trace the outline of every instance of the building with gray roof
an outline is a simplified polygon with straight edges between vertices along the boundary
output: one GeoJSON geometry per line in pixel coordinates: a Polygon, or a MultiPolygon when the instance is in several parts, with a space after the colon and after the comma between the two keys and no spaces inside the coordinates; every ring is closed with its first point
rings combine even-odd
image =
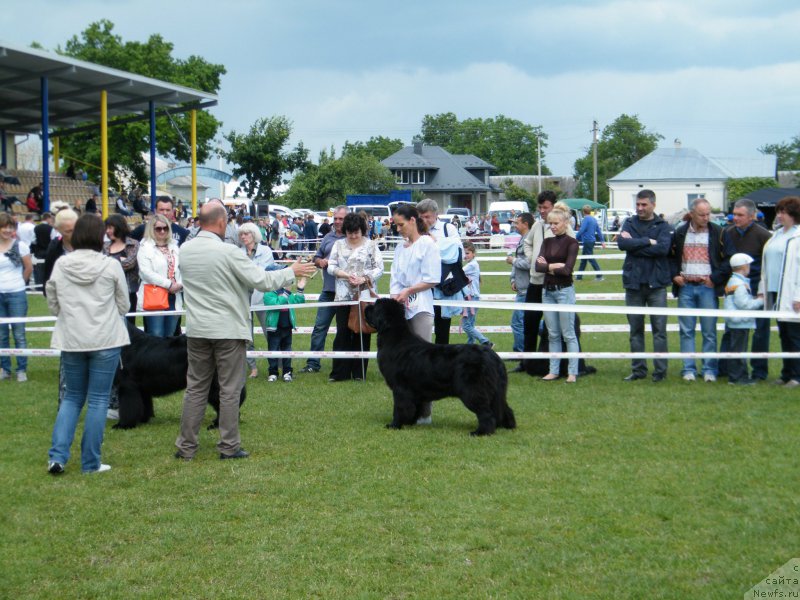
{"type": "Polygon", "coordinates": [[[473,155],[455,155],[438,146],[430,146],[417,141],[411,146],[406,147],[380,162],[392,172],[399,188],[418,191],[437,202],[442,212],[451,207],[467,207],[474,213],[482,213],[488,211],[488,204],[499,197],[500,188],[490,182],[490,174],[497,170],[494,166],[480,158],[473,155]]]}
{"type": "Polygon", "coordinates": [[[634,209],[636,194],[643,189],[651,189],[656,193],[657,212],[669,214],[687,208],[692,200],[699,197],[707,198],[715,210],[725,211],[727,207],[726,183],[730,179],[757,177],[776,179],[777,158],[773,155],[760,155],[749,157],[707,157],[695,149],[682,147],[678,141],[672,148],[658,148],[618,174],[607,180],[611,208],[634,209]]]}

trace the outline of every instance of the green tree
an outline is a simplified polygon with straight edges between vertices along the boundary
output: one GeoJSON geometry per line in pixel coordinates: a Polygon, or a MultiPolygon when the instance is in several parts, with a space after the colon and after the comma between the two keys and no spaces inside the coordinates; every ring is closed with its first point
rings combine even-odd
{"type": "Polygon", "coordinates": [[[777,156],[777,170],[800,170],[800,135],[796,135],[789,143],[771,144],[767,144],[757,149],[764,154],[773,154],[777,156]]]}
{"type": "Polygon", "coordinates": [[[779,187],[777,182],[774,178],[748,177],[750,178],[729,179],[726,183],[726,187],[727,197],[729,204],[745,196],[750,192],[764,188],[768,188],[779,187]]]}
{"type": "Polygon", "coordinates": [[[529,192],[523,188],[515,184],[511,179],[507,179],[500,184],[500,187],[503,191],[507,200],[514,201],[522,201],[527,202],[530,207],[535,198],[535,194],[529,192]]]}
{"type": "MultiPolygon", "coordinates": [[[[636,115],[631,116],[623,114],[603,129],[597,146],[598,201],[607,205],[609,197],[606,181],[656,149],[659,141],[664,137],[657,133],[647,131],[636,115]]],[[[586,155],[575,162],[574,173],[578,181],[576,195],[588,198],[592,197],[593,166],[592,149],[589,148],[586,155]]]]}
{"type": "Polygon", "coordinates": [[[378,159],[371,155],[360,155],[347,154],[337,159],[326,152],[319,165],[312,166],[304,172],[299,174],[292,180],[290,188],[282,199],[288,206],[303,207],[320,210],[344,203],[348,194],[385,194],[396,188],[394,177],[388,169],[382,165],[378,159]]]}
{"type": "MultiPolygon", "coordinates": [[[[222,77],[226,73],[224,66],[210,63],[197,56],[191,56],[185,60],[172,57],[173,45],[156,34],[150,36],[146,42],[125,41],[113,32],[114,24],[108,20],[101,20],[89,25],[80,35],[73,36],[62,49],[59,45],[56,51],[63,55],[173,83],[210,93],[218,93],[222,77]]],[[[149,122],[143,121],[109,128],[109,164],[130,171],[138,181],[147,181],[148,167],[141,155],[149,149],[149,122]]],[[[157,118],[157,152],[163,156],[186,162],[192,157],[188,143],[191,119],[189,113],[157,118]]],[[[81,160],[92,165],[86,168],[92,178],[99,178],[100,150],[99,127],[97,131],[61,137],[61,151],[63,155],[81,160]]],[[[213,140],[221,124],[214,116],[205,111],[197,111],[197,155],[199,163],[207,160],[213,150],[213,140]]],[[[116,184],[116,173],[111,169],[112,184],[116,184]]]]}
{"type": "MultiPolygon", "coordinates": [[[[540,126],[533,126],[500,114],[493,118],[470,118],[460,122],[454,113],[442,113],[437,115],[427,115],[423,118],[420,138],[425,144],[441,146],[453,154],[472,154],[494,165],[499,173],[529,174],[538,172],[538,155],[537,140],[541,140],[542,153],[547,145],[547,137],[540,126]]],[[[551,174],[542,157],[542,173],[546,175],[551,174]]]]}
{"type": "Polygon", "coordinates": [[[291,134],[291,123],[284,115],[258,119],[246,134],[238,134],[233,130],[224,136],[230,145],[230,150],[222,153],[223,158],[233,165],[232,174],[240,180],[235,195],[243,191],[248,197],[259,200],[270,200],[273,196],[272,188],[282,183],[289,183],[283,176],[308,168],[308,152],[301,142],[292,150],[287,152],[283,150],[287,143],[291,134]]]}
{"type": "Polygon", "coordinates": [[[342,156],[348,156],[353,155],[360,156],[369,155],[374,157],[381,161],[405,147],[401,139],[393,139],[382,136],[373,137],[366,142],[357,141],[353,142],[346,141],[342,150],[342,156]]]}

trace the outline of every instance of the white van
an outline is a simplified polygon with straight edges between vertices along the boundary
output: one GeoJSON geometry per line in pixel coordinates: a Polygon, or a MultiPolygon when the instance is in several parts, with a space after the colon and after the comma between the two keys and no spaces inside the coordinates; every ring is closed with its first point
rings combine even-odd
{"type": "Polygon", "coordinates": [[[490,217],[497,216],[500,226],[501,232],[506,234],[510,233],[511,225],[518,215],[524,212],[530,212],[527,202],[521,201],[499,201],[490,203],[488,213],[490,217]]]}

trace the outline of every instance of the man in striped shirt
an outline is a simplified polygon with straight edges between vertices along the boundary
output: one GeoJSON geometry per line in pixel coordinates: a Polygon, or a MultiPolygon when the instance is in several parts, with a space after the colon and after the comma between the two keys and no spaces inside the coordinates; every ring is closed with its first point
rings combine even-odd
{"type": "MultiPolygon", "coordinates": [[[[698,198],[692,201],[688,220],[676,228],[670,257],[674,296],[678,298],[678,308],[718,309],[718,298],[724,293],[724,285],[730,275],[730,267],[723,254],[722,239],[722,228],[710,222],[711,206],[705,198],[698,198]]],[[[679,321],[681,352],[694,352],[697,316],[680,316],[679,321]]],[[[717,346],[716,317],[700,317],[703,352],[715,352],[717,346]]],[[[702,371],[704,381],[709,382],[717,381],[717,359],[703,358],[702,371]]],[[[694,381],[698,374],[695,359],[684,359],[681,375],[684,381],[694,381]]]]}

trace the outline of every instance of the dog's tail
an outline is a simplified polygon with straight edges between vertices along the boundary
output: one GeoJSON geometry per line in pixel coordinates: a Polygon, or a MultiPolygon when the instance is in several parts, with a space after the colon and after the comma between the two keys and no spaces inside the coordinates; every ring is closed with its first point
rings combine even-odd
{"type": "Polygon", "coordinates": [[[501,420],[497,421],[499,426],[507,429],[516,429],[516,422],[514,413],[510,406],[505,402],[504,403],[501,420]]]}

